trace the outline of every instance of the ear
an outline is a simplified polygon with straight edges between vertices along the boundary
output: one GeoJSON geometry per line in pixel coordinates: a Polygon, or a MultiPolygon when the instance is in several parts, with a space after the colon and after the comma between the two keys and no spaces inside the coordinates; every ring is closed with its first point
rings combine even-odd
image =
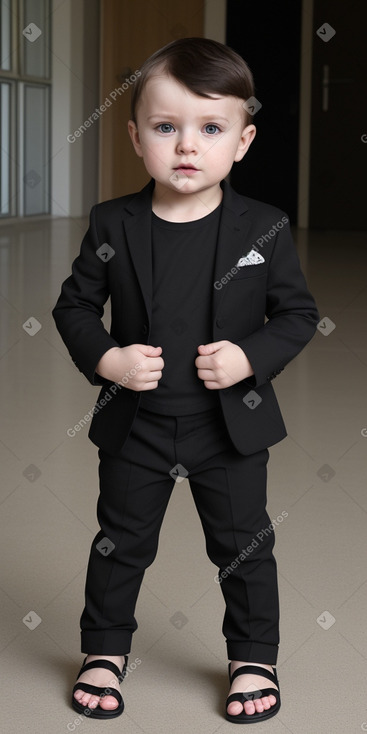
{"type": "Polygon", "coordinates": [[[136,123],[134,121],[130,120],[128,122],[128,131],[134,147],[136,153],[139,157],[143,157],[139,134],[136,123]]]}
{"type": "Polygon", "coordinates": [[[256,128],[252,123],[243,129],[241,135],[236,153],[234,159],[235,162],[241,161],[247,151],[256,135],[256,128]]]}

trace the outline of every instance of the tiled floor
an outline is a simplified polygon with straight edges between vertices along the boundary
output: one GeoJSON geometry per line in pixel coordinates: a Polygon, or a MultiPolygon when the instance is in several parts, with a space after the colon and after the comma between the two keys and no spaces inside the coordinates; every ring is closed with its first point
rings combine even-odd
{"type": "MultiPolygon", "coordinates": [[[[191,734],[216,734],[234,729],[222,716],[228,691],[226,650],[221,631],[224,602],[214,578],[217,570],[206,556],[204,539],[187,479],[175,486],[162,528],[157,559],[146,572],[136,612],[139,625],[128,661],[140,660],[121,688],[125,703],[124,715],[107,723],[79,717],[70,706],[71,690],[84,655],[80,652],[79,619],[84,601],[84,582],[90,544],[97,531],[97,450],[87,439],[87,427],[71,438],[65,432],[93,407],[97,392],[73,365],[54,326],[51,311],[78,249],[88,221],[76,219],[48,219],[0,226],[1,330],[0,366],[2,419],[0,436],[1,486],[1,560],[0,600],[2,612],[0,659],[2,666],[1,729],[9,734],[57,734],[68,731],[191,734]],[[180,628],[169,620],[179,611],[187,620],[180,628]]],[[[288,438],[270,449],[268,496],[268,513],[274,519],[284,511],[289,514],[276,529],[275,554],[278,564],[281,611],[281,640],[278,665],[283,708],[270,722],[257,725],[256,731],[278,734],[342,734],[367,731],[366,682],[367,636],[366,494],[367,404],[367,245],[365,233],[297,231],[295,236],[308,284],[317,301],[323,326],[325,316],[335,324],[334,330],[317,331],[313,341],[273,382],[288,429],[288,438]]]]}

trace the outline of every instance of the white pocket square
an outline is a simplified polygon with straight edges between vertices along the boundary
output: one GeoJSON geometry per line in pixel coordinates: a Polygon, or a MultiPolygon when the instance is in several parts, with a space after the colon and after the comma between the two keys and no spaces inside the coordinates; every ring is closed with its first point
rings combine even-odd
{"type": "Polygon", "coordinates": [[[245,256],[240,258],[236,266],[236,267],[240,267],[248,265],[256,265],[265,262],[265,261],[261,254],[253,249],[248,252],[245,256]]]}

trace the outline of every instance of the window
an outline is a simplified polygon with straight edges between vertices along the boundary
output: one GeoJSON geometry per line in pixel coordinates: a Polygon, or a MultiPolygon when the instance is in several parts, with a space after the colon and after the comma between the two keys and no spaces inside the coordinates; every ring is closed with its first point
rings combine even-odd
{"type": "Polygon", "coordinates": [[[50,117],[51,95],[51,34],[50,30],[51,0],[7,0],[0,5],[0,138],[1,152],[0,175],[0,217],[46,214],[50,213],[50,117]]]}

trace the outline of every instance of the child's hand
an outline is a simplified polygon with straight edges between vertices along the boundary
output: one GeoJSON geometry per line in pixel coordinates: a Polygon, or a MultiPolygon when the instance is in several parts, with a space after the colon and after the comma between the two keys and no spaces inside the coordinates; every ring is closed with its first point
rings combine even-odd
{"type": "Polygon", "coordinates": [[[198,346],[198,351],[200,356],[195,359],[195,365],[198,369],[198,375],[199,379],[203,380],[204,384],[207,389],[220,389],[228,387],[254,374],[252,367],[241,347],[227,340],[221,341],[198,346]]]}
{"type": "Polygon", "coordinates": [[[158,386],[158,382],[162,376],[162,370],[164,366],[164,360],[160,355],[162,348],[144,344],[133,344],[123,348],[115,347],[110,349],[105,353],[97,364],[96,371],[99,375],[107,379],[121,384],[125,387],[138,392],[141,391],[153,390],[158,386]]]}

